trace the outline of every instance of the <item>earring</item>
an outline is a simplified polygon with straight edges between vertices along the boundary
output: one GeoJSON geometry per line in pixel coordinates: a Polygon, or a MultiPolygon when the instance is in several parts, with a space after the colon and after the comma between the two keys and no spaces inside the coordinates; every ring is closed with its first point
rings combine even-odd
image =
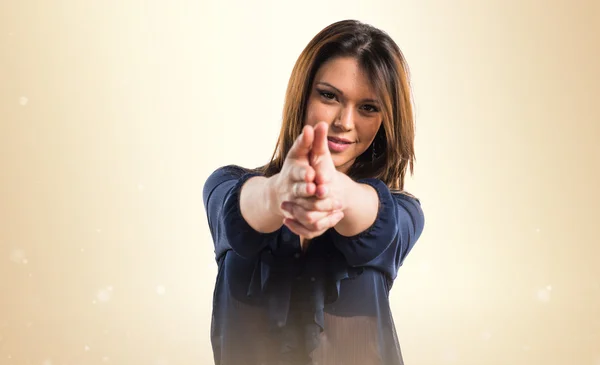
{"type": "Polygon", "coordinates": [[[373,141],[372,146],[372,161],[375,161],[376,157],[376,152],[375,141],[373,141]]]}

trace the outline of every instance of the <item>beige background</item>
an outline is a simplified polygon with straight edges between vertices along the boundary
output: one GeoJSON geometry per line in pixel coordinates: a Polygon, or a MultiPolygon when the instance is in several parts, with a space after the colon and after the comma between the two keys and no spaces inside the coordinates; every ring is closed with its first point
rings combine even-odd
{"type": "Polygon", "coordinates": [[[600,1],[475,0],[250,2],[173,0],[49,1],[1,1],[0,8],[0,365],[89,365],[100,364],[147,365],[210,364],[209,325],[215,266],[202,200],[202,186],[209,173],[223,164],[261,165],[270,157],[278,131],[284,91],[293,63],[307,42],[324,26],[345,18],[357,18],[386,30],[402,48],[411,66],[418,122],[416,174],[407,187],[422,200],[426,216],[426,230],[402,269],[392,292],[393,308],[406,363],[412,365],[560,365],[600,365],[600,192],[600,112],[600,1]]]}

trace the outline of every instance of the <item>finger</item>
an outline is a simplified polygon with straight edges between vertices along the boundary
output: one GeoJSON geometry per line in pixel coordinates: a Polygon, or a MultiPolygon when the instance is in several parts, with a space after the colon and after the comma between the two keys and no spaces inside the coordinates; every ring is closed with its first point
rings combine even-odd
{"type": "MultiPolygon", "coordinates": [[[[311,225],[311,226],[306,227],[314,232],[323,232],[335,226],[344,217],[344,213],[341,211],[334,211],[321,218],[321,219],[311,225]]],[[[302,225],[305,226],[307,225],[302,225]]]]}
{"type": "Polygon", "coordinates": [[[302,226],[311,231],[318,231],[322,229],[327,229],[329,226],[331,217],[337,217],[336,214],[340,211],[328,211],[324,212],[320,211],[313,211],[307,210],[302,207],[298,205],[292,204],[286,204],[284,209],[291,213],[291,217],[284,215],[293,219],[301,224],[302,226]]]}
{"type": "Polygon", "coordinates": [[[331,198],[327,198],[321,199],[313,196],[313,197],[300,198],[296,198],[288,202],[295,204],[301,207],[306,210],[311,211],[315,211],[330,212],[336,210],[340,210],[342,207],[341,203],[331,198]]]}
{"type": "MultiPolygon", "coordinates": [[[[313,165],[315,172],[315,178],[312,180],[318,185],[326,185],[332,182],[334,175],[337,171],[334,165],[331,155],[321,157],[321,162],[317,165],[313,165]]],[[[323,194],[327,194],[326,188],[323,192],[323,194]]]]}
{"type": "Polygon", "coordinates": [[[326,230],[330,228],[334,227],[344,218],[345,214],[341,211],[335,211],[335,212],[322,219],[322,222],[320,223],[320,227],[324,227],[322,229],[326,230]]]}
{"type": "Polygon", "coordinates": [[[315,237],[323,233],[330,228],[335,226],[344,216],[343,212],[337,211],[324,217],[316,223],[316,227],[308,227],[300,221],[296,219],[285,218],[283,223],[295,233],[302,236],[309,238],[315,237]]]}
{"type": "Polygon", "coordinates": [[[283,224],[287,226],[292,232],[299,236],[306,237],[304,238],[310,239],[314,238],[323,233],[324,232],[312,232],[303,226],[297,221],[293,219],[285,218],[283,222],[283,224]]]}
{"type": "Polygon", "coordinates": [[[314,128],[313,147],[311,152],[313,153],[313,158],[317,160],[316,163],[322,157],[330,154],[327,137],[329,125],[325,122],[319,122],[314,128]]]}
{"type": "Polygon", "coordinates": [[[330,190],[329,189],[328,184],[319,184],[321,185],[316,185],[315,190],[315,194],[318,198],[322,199],[326,198],[330,190]]]}
{"type": "Polygon", "coordinates": [[[298,158],[307,157],[311,149],[313,143],[314,135],[314,130],[312,126],[306,125],[303,129],[300,135],[296,139],[294,143],[288,153],[287,157],[292,158],[298,158]]]}
{"type": "Polygon", "coordinates": [[[329,150],[327,137],[328,133],[328,124],[324,122],[320,122],[315,126],[313,143],[309,158],[311,166],[315,169],[315,183],[320,184],[327,183],[331,181],[333,173],[335,172],[335,168],[331,154],[329,150]]]}
{"type": "Polygon", "coordinates": [[[293,181],[300,181],[311,182],[313,181],[315,176],[315,172],[313,167],[309,165],[305,166],[299,165],[297,165],[293,167],[291,175],[293,181]]]}
{"type": "Polygon", "coordinates": [[[308,182],[298,182],[291,185],[291,199],[300,198],[304,198],[314,196],[317,188],[315,184],[311,182],[307,183],[308,182]]]}
{"type": "Polygon", "coordinates": [[[332,211],[313,211],[305,209],[301,206],[288,202],[284,202],[281,206],[281,210],[290,214],[284,214],[284,216],[292,218],[300,222],[304,226],[309,229],[313,229],[317,228],[314,225],[323,218],[332,213],[332,211]]]}

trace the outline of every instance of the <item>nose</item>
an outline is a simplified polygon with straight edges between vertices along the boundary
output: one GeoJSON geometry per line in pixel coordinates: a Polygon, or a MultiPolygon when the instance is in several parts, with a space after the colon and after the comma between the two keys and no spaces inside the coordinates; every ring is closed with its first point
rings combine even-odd
{"type": "Polygon", "coordinates": [[[354,129],[354,116],[353,109],[348,107],[341,107],[339,111],[335,121],[334,120],[333,126],[338,128],[345,132],[354,129]]]}

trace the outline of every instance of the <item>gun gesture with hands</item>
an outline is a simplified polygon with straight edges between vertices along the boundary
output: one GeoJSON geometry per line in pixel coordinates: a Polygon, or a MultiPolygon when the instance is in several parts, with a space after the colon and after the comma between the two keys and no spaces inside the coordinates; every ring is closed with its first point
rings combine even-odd
{"type": "Polygon", "coordinates": [[[320,122],[314,127],[306,125],[287,155],[278,178],[278,192],[280,213],[284,216],[284,224],[293,232],[299,235],[304,249],[304,242],[320,235],[340,222],[344,217],[344,204],[341,185],[340,173],[336,169],[328,145],[327,137],[328,133],[328,123],[320,122]]]}

